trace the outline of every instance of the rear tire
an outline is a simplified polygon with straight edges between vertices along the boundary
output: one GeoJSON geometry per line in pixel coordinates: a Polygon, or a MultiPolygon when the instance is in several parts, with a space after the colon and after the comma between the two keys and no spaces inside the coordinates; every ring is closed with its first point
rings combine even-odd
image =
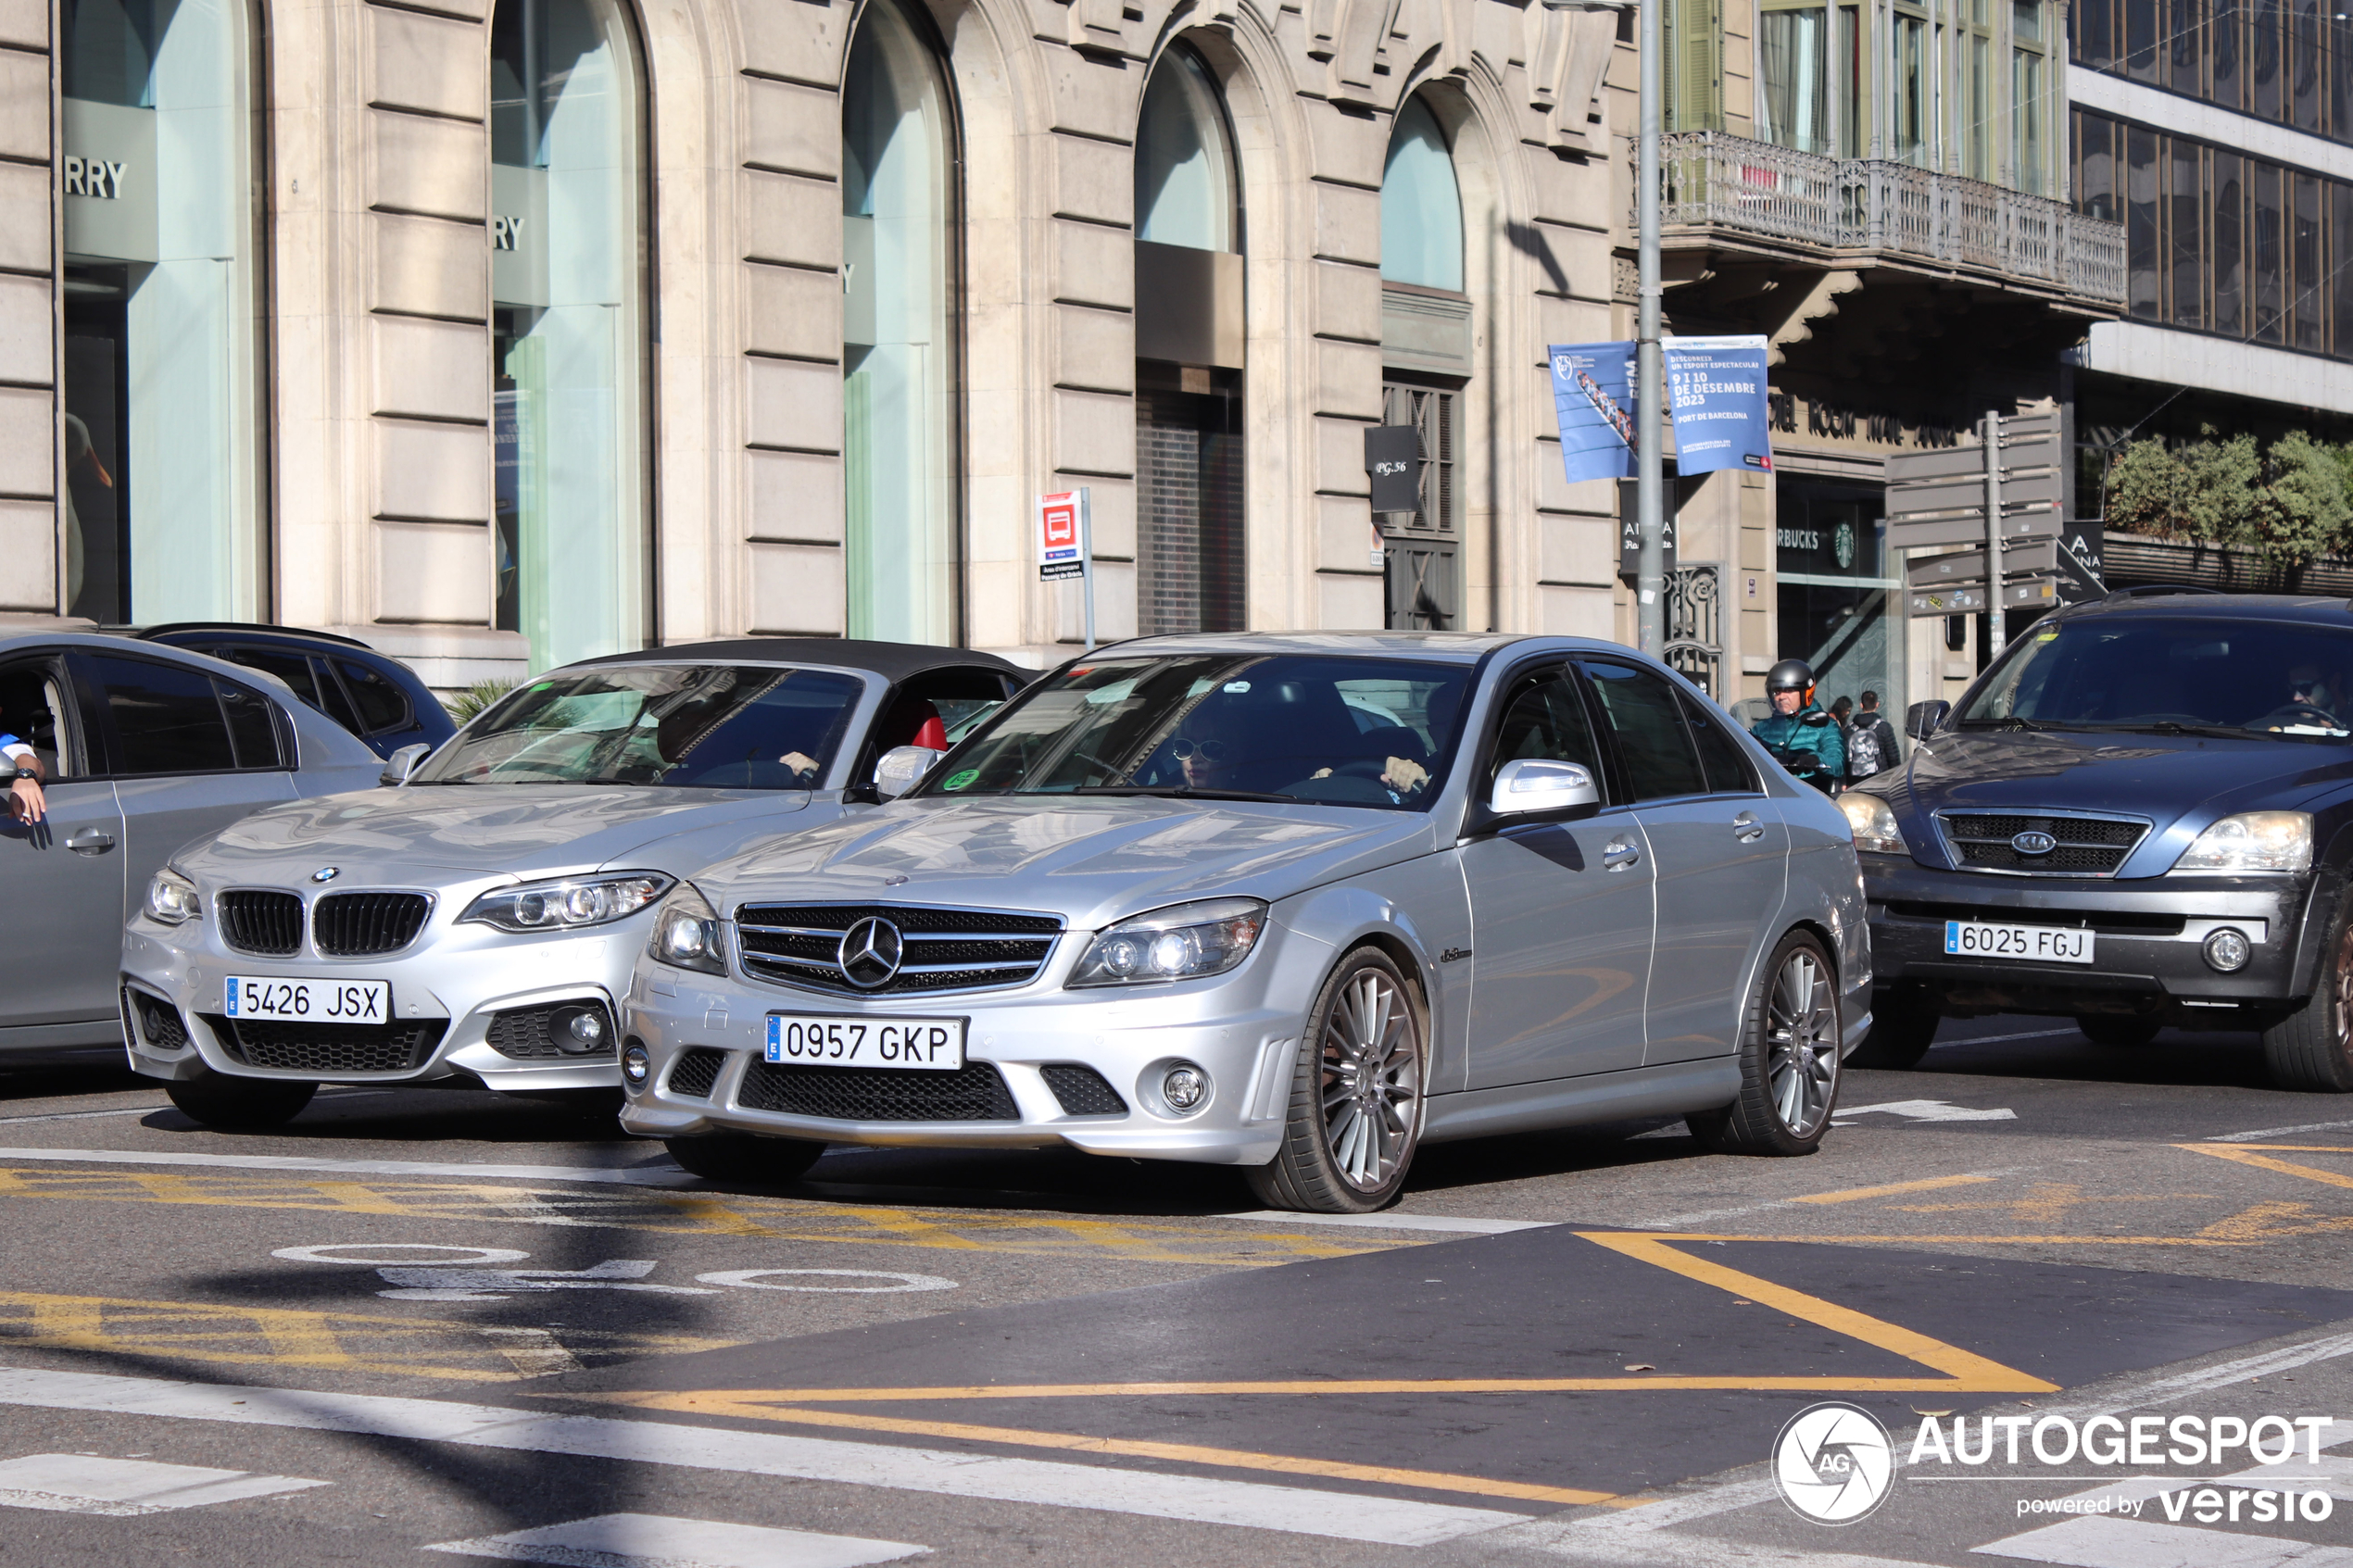
{"type": "Polygon", "coordinates": [[[1743,1082],[1740,1096],[1727,1108],[1686,1116],[1694,1137],[1718,1152],[1782,1157],[1813,1154],[1831,1123],[1841,1083],[1841,1025],[1837,983],[1826,951],[1811,934],[1796,930],[1782,937],[1764,969],[1747,1014],[1739,1058],[1743,1082]]]}
{"type": "Polygon", "coordinates": [[[1394,1201],[1402,1189],[1422,1131],[1428,1053],[1425,1017],[1418,996],[1391,960],[1378,947],[1365,947],[1349,953],[1329,976],[1312,1009],[1294,1061],[1282,1148],[1272,1161],[1247,1173],[1253,1192],[1269,1207],[1299,1211],[1343,1214],[1375,1212],[1394,1201]]]}
{"type": "Polygon", "coordinates": [[[1884,1001],[1874,998],[1872,1028],[1863,1043],[1847,1060],[1856,1067],[1902,1070],[1915,1066],[1929,1051],[1941,1022],[1941,1010],[1935,999],[1917,988],[1904,988],[1887,992],[1884,1001]]]}
{"type": "Polygon", "coordinates": [[[2095,1044],[2106,1047],[2124,1049],[2144,1047],[2154,1040],[2161,1026],[2157,1021],[2124,1015],[2084,1015],[2077,1019],[2080,1031],[2095,1044]]]}
{"type": "Polygon", "coordinates": [[[293,1121],[310,1102],[319,1085],[273,1079],[242,1078],[207,1070],[194,1079],[170,1081],[164,1085],[168,1097],[182,1112],[200,1123],[219,1130],[245,1132],[272,1130],[293,1121]]]}
{"type": "Polygon", "coordinates": [[[2267,1065],[2274,1084],[2284,1089],[2330,1093],[2353,1092],[2353,901],[2341,904],[2329,927],[2311,995],[2299,1010],[2264,1030],[2262,1037],[2267,1065]]]}
{"type": "Polygon", "coordinates": [[[784,1185],[798,1179],[821,1158],[827,1145],[816,1141],[730,1135],[717,1135],[665,1139],[665,1149],[681,1167],[703,1179],[744,1185],[784,1185]]]}

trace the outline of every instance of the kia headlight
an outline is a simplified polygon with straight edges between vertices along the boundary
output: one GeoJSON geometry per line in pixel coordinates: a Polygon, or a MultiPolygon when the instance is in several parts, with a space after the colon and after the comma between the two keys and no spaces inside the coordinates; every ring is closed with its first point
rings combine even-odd
{"type": "Polygon", "coordinates": [[[2173,867],[2174,872],[2299,872],[2309,869],[2312,859],[2312,817],[2300,811],[2255,811],[2227,816],[2209,825],[2182,855],[2173,867]]]}
{"type": "Polygon", "coordinates": [[[649,906],[673,885],[673,879],[656,872],[627,872],[615,875],[541,881],[494,890],[477,897],[459,918],[459,923],[479,922],[514,933],[532,934],[604,924],[628,917],[649,906]]]}
{"type": "Polygon", "coordinates": [[[1850,823],[1855,847],[1858,851],[1894,854],[1909,853],[1888,801],[1869,792],[1847,791],[1837,797],[1837,803],[1850,823]]]}
{"type": "Polygon", "coordinates": [[[1160,983],[1224,973],[1243,962],[1265,927],[1267,905],[1257,899],[1235,897],[1198,901],[1160,909],[1122,922],[1098,934],[1066,984],[1073,987],[1160,983]]]}
{"type": "Polygon", "coordinates": [[[691,884],[681,884],[658,911],[648,950],[654,960],[671,966],[714,974],[725,974],[726,966],[719,933],[721,924],[714,909],[691,884]]]}
{"type": "Polygon", "coordinates": [[[146,894],[145,911],[151,918],[164,924],[175,926],[201,917],[201,905],[195,885],[188,879],[168,869],[155,872],[146,894]]]}

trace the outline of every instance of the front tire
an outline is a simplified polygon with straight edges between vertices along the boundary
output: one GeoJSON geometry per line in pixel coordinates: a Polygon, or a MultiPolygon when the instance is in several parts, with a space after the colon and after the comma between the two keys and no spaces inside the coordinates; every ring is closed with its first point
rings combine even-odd
{"type": "Polygon", "coordinates": [[[1422,1131],[1428,1052],[1425,1017],[1418,995],[1387,954],[1368,946],[1347,954],[1319,992],[1295,1060],[1282,1148],[1271,1162],[1248,1173],[1252,1190],[1269,1207],[1308,1212],[1368,1214],[1394,1202],[1403,1186],[1422,1131]]]}
{"type": "Polygon", "coordinates": [[[273,1130],[290,1122],[308,1105],[319,1085],[271,1079],[247,1079],[219,1073],[207,1069],[197,1078],[170,1081],[163,1085],[170,1099],[183,1114],[205,1125],[225,1131],[249,1132],[273,1130]]]}
{"type": "Polygon", "coordinates": [[[1739,1055],[1742,1092],[1730,1106],[1685,1118],[1695,1138],[1719,1152],[1786,1157],[1814,1153],[1828,1128],[1840,1088],[1842,1028],[1836,981],[1825,949],[1812,935],[1800,931],[1784,935],[1765,969],[1748,1013],[1739,1055]]]}
{"type": "Polygon", "coordinates": [[[2353,1092],[2353,900],[2341,905],[2330,927],[2313,991],[2302,1008],[2264,1030],[2262,1036],[2266,1062],[2274,1084],[2284,1089],[2330,1093],[2353,1092]]]}
{"type": "Polygon", "coordinates": [[[826,1147],[823,1142],[736,1135],[716,1135],[666,1139],[664,1145],[672,1159],[689,1173],[707,1180],[743,1185],[783,1185],[799,1178],[823,1154],[826,1147]]]}

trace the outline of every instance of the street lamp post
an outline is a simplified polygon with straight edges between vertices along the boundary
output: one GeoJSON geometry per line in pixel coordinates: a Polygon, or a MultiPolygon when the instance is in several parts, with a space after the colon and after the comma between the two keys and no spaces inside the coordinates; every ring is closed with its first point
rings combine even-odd
{"type": "Polygon", "coordinates": [[[1637,517],[1639,547],[1636,583],[1638,646],[1655,658],[1664,658],[1666,594],[1663,533],[1663,428],[1667,396],[1661,345],[1659,220],[1661,103],[1663,94],[1660,0],[1542,0],[1547,8],[1572,11],[1636,9],[1639,17],[1639,54],[1637,195],[1638,299],[1636,390],[1638,429],[1637,465],[1637,517]]]}

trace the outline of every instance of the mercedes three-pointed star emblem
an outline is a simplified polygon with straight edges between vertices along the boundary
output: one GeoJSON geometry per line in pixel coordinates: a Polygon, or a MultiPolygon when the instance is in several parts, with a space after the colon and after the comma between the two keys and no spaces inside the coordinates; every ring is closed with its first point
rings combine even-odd
{"type": "Polygon", "coordinates": [[[887,985],[899,972],[903,957],[903,939],[899,927],[882,917],[867,916],[854,922],[842,937],[837,953],[837,963],[845,978],[861,988],[875,989],[887,985]]]}

